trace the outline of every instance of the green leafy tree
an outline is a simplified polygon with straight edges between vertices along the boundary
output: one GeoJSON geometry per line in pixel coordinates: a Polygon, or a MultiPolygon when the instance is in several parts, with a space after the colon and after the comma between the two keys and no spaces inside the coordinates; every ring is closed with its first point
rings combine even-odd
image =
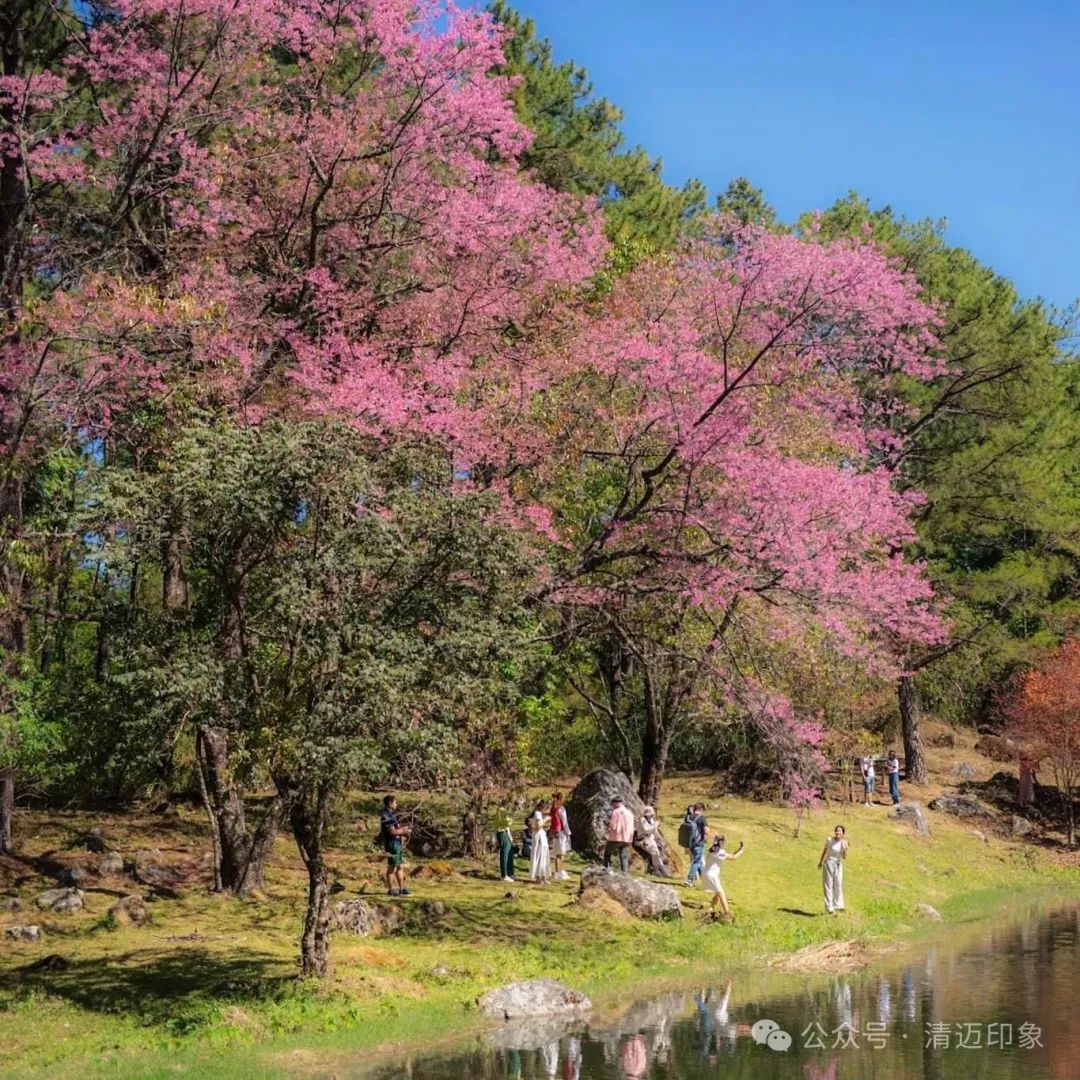
{"type": "Polygon", "coordinates": [[[948,645],[911,654],[897,687],[908,776],[919,783],[927,777],[920,733],[920,687],[956,718],[976,719],[995,688],[1033,648],[1055,641],[1076,615],[1080,547],[1077,364],[1067,351],[1069,323],[1038,301],[1022,301],[1012,283],[980,263],[971,253],[947,243],[943,223],[906,221],[887,208],[876,210],[854,192],[817,218],[806,215],[799,224],[825,238],[870,235],[903,263],[941,308],[947,373],[930,383],[908,383],[904,409],[883,419],[907,443],[903,453],[884,455],[899,485],[926,493],[918,524],[918,554],[927,560],[936,584],[949,597],[954,629],[948,645]]]}

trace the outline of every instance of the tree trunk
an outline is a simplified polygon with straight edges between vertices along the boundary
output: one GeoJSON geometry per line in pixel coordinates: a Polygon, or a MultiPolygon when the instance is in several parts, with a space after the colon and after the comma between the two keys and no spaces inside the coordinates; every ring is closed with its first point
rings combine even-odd
{"type": "Polygon", "coordinates": [[[162,545],[162,603],[165,610],[171,612],[178,612],[185,609],[189,602],[189,586],[186,568],[186,540],[181,527],[173,524],[169,528],[162,545]]]}
{"type": "Polygon", "coordinates": [[[666,768],[673,731],[670,723],[661,715],[648,717],[642,741],[642,762],[638,793],[643,802],[654,807],[659,813],[660,791],[666,768]]]}
{"type": "Polygon", "coordinates": [[[484,832],[484,818],[486,803],[485,796],[474,794],[470,798],[462,817],[462,825],[463,855],[467,858],[481,858],[485,855],[484,832]]]}
{"type": "Polygon", "coordinates": [[[14,812],[15,788],[15,772],[13,768],[0,770],[0,853],[11,854],[13,850],[13,837],[12,823],[14,812]]]}
{"type": "Polygon", "coordinates": [[[329,950],[330,882],[323,855],[323,835],[326,823],[329,791],[320,784],[314,790],[303,793],[292,802],[290,817],[293,833],[308,872],[308,898],[301,940],[301,970],[304,977],[326,978],[330,971],[329,950]]]}
{"type": "Polygon", "coordinates": [[[912,674],[905,674],[898,680],[898,693],[905,761],[905,777],[907,782],[919,785],[926,784],[928,777],[920,730],[920,707],[917,687],[912,674]]]}
{"type": "Polygon", "coordinates": [[[274,800],[253,833],[249,828],[242,790],[232,777],[228,762],[229,738],[227,731],[207,725],[199,725],[196,734],[196,755],[205,804],[213,836],[216,866],[214,889],[244,895],[263,887],[266,862],[272,848],[282,816],[282,805],[279,797],[274,800]]]}

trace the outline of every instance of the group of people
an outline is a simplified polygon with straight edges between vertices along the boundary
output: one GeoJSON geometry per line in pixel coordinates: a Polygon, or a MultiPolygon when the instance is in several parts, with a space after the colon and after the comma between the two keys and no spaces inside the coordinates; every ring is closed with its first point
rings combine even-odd
{"type": "MultiPolygon", "coordinates": [[[[886,758],[885,767],[891,800],[893,805],[899,805],[900,801],[899,779],[900,763],[895,751],[890,750],[886,758]]],[[[867,756],[860,759],[859,766],[863,784],[865,805],[871,806],[876,784],[876,770],[874,761],[872,757],[867,756]]]]}
{"type": "MultiPolygon", "coordinates": [[[[529,880],[539,884],[569,879],[563,862],[571,849],[572,833],[562,794],[556,791],[549,802],[541,801],[527,817],[521,855],[529,860],[529,880]]],[[[720,877],[723,863],[743,856],[746,845],[741,841],[735,851],[728,852],[724,835],[715,835],[710,842],[704,804],[699,802],[688,806],[679,831],[679,844],[689,851],[691,862],[684,886],[693,887],[700,876],[704,888],[712,894],[711,910],[729,918],[732,912],[720,877]]],[[[616,857],[621,873],[629,873],[631,849],[635,843],[650,861],[649,871],[665,873],[657,837],[659,828],[653,806],[644,806],[640,822],[617,794],[612,797],[602,864],[610,873],[616,857]]],[[[379,839],[387,855],[386,880],[389,896],[409,896],[404,880],[404,846],[411,829],[400,820],[395,795],[386,795],[381,813],[379,839]]],[[[825,909],[829,915],[844,910],[843,869],[848,850],[845,827],[838,824],[825,844],[817,867],[821,868],[825,909]]],[[[503,882],[514,883],[514,823],[508,812],[500,815],[497,832],[500,877],[503,882]]]]}

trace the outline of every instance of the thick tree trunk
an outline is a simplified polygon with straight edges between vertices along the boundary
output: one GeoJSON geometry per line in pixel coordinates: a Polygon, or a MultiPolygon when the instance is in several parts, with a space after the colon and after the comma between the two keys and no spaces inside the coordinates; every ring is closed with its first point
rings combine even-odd
{"type": "Polygon", "coordinates": [[[920,707],[917,687],[913,675],[907,674],[900,677],[898,684],[898,695],[905,760],[905,777],[907,782],[921,785],[927,783],[928,775],[920,730],[920,707]]]}
{"type": "Polygon", "coordinates": [[[642,765],[638,793],[643,802],[659,810],[660,795],[662,783],[665,774],[672,736],[671,726],[660,717],[654,721],[651,717],[646,724],[642,742],[642,765]]]}
{"type": "Polygon", "coordinates": [[[185,609],[189,602],[189,586],[186,567],[186,539],[180,526],[172,525],[169,529],[162,546],[162,604],[166,611],[177,612],[185,609]]]}
{"type": "Polygon", "coordinates": [[[484,854],[483,799],[471,801],[462,816],[462,831],[463,855],[467,858],[482,858],[484,854]]]}
{"type": "Polygon", "coordinates": [[[301,939],[301,970],[305,977],[326,978],[330,971],[329,946],[330,887],[329,876],[323,856],[323,840],[328,808],[328,790],[320,785],[315,790],[303,793],[293,801],[290,812],[290,820],[296,841],[308,872],[308,899],[301,939]]]}
{"type": "Polygon", "coordinates": [[[204,801],[212,833],[216,867],[214,889],[244,895],[263,887],[266,862],[272,848],[281,820],[282,808],[280,799],[275,799],[254,831],[250,831],[241,787],[233,779],[229,764],[229,735],[223,729],[199,724],[196,735],[196,755],[204,801]]]}
{"type": "Polygon", "coordinates": [[[13,850],[13,830],[12,826],[15,800],[15,771],[11,768],[0,770],[0,853],[11,854],[13,850]]]}

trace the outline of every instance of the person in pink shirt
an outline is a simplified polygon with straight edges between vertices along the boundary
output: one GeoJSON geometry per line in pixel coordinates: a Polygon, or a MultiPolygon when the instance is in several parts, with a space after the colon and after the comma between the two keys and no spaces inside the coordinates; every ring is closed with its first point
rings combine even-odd
{"type": "Polygon", "coordinates": [[[633,813],[625,807],[621,796],[614,796],[611,801],[612,811],[607,834],[604,856],[604,867],[610,870],[612,856],[617,853],[619,857],[620,868],[623,873],[629,872],[631,844],[633,840],[635,823],[633,813]]]}

